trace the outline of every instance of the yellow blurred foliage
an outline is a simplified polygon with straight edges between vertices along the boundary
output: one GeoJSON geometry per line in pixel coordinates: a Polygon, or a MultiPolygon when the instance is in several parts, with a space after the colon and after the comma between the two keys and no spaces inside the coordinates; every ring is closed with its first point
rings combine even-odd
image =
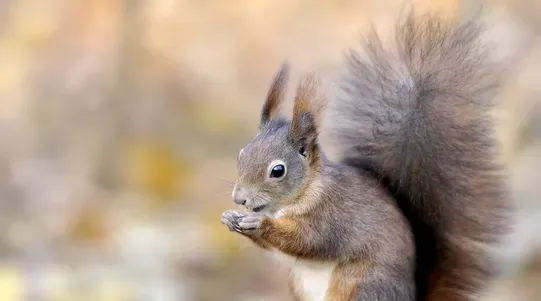
{"type": "Polygon", "coordinates": [[[106,213],[105,208],[98,206],[87,206],[76,216],[72,225],[69,230],[69,237],[76,241],[99,245],[106,243],[109,234],[106,223],[106,213]]]}
{"type": "Polygon", "coordinates": [[[58,15],[52,12],[53,8],[45,2],[25,1],[20,1],[12,8],[10,19],[11,23],[10,25],[11,33],[21,41],[28,47],[42,46],[44,42],[50,41],[58,25],[58,15]]]}
{"type": "MultiPolygon", "coordinates": [[[[19,88],[25,79],[29,64],[28,59],[28,55],[29,55],[24,47],[18,43],[14,43],[8,36],[0,37],[0,64],[3,68],[0,72],[0,93],[11,92],[15,89],[19,88]]],[[[15,102],[10,102],[6,103],[3,99],[2,105],[10,105],[8,104],[16,105],[15,102]]],[[[2,108],[5,110],[8,108],[2,108]]]]}
{"type": "MultiPolygon", "coordinates": [[[[201,102],[193,113],[191,118],[199,122],[207,128],[211,130],[216,133],[222,133],[225,135],[238,130],[237,124],[235,120],[231,119],[228,114],[224,114],[228,108],[219,107],[223,104],[219,104],[210,102],[201,102]]],[[[225,99],[227,97],[221,97],[225,99]]]]}
{"type": "Polygon", "coordinates": [[[110,284],[104,285],[98,290],[97,295],[93,300],[104,301],[125,301],[129,300],[129,295],[127,287],[121,284],[117,283],[118,284],[110,284]]]}
{"type": "Polygon", "coordinates": [[[129,143],[124,150],[124,156],[123,175],[128,184],[132,185],[153,197],[157,203],[173,201],[177,200],[181,192],[181,187],[186,178],[188,168],[188,164],[176,157],[171,147],[160,141],[150,141],[142,140],[129,143]]]}
{"type": "Polygon", "coordinates": [[[125,301],[130,300],[129,296],[122,287],[109,286],[90,293],[84,293],[70,292],[68,291],[56,294],[51,299],[46,301],[109,301],[125,301]]]}
{"type": "Polygon", "coordinates": [[[7,301],[23,301],[23,279],[20,270],[10,266],[0,267],[0,300],[7,301]]]}

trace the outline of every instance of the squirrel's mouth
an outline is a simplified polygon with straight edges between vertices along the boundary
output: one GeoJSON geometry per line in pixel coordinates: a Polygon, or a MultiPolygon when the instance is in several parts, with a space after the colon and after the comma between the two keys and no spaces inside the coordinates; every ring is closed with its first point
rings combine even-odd
{"type": "Polygon", "coordinates": [[[252,209],[253,212],[259,212],[263,210],[267,205],[261,205],[263,206],[259,206],[252,209]]]}

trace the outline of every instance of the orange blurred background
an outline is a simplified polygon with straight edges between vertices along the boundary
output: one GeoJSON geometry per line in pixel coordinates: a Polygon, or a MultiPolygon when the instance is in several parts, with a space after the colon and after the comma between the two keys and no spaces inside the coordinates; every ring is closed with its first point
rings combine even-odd
{"type": "MultiPolygon", "coordinates": [[[[235,180],[235,159],[238,151],[257,131],[258,113],[269,83],[279,64],[286,58],[292,63],[294,77],[312,69],[330,77],[339,69],[343,52],[357,43],[359,37],[373,22],[382,32],[389,29],[403,0],[315,0],[309,1],[263,0],[253,1],[187,0],[2,0],[0,10],[0,230],[0,301],[38,300],[49,301],[126,301],[130,300],[197,301],[289,300],[283,271],[250,242],[229,232],[220,222],[221,211],[233,207],[227,182],[235,180]]],[[[520,210],[520,223],[500,262],[508,271],[483,300],[539,300],[541,278],[541,234],[541,196],[539,172],[541,165],[541,44],[536,37],[541,31],[541,4],[537,1],[517,0],[467,1],[449,0],[412,0],[418,8],[460,18],[472,15],[483,2],[496,21],[495,36],[504,52],[521,52],[523,56],[502,97],[498,131],[504,147],[503,159],[510,165],[512,200],[520,210]]]]}

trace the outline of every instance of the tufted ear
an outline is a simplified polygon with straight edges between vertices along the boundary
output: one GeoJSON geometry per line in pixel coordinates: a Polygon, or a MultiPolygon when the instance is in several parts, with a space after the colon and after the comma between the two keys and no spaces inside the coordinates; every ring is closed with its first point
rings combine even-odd
{"type": "Polygon", "coordinates": [[[290,67],[288,63],[284,62],[281,66],[279,70],[274,79],[261,112],[260,128],[264,126],[268,122],[274,118],[278,112],[280,107],[283,102],[286,91],[287,82],[289,78],[290,67]]]}
{"type": "Polygon", "coordinates": [[[290,134],[293,140],[298,144],[300,153],[314,151],[317,145],[318,129],[318,121],[325,104],[324,99],[318,96],[317,89],[318,84],[314,74],[309,74],[302,79],[297,89],[294,101],[293,115],[290,130],[290,134]]]}

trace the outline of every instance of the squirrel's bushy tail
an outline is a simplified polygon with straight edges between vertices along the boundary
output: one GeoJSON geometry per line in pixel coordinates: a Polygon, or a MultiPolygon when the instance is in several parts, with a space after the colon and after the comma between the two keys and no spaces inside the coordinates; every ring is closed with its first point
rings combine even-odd
{"type": "Polygon", "coordinates": [[[489,49],[483,46],[481,22],[476,21],[460,24],[444,21],[432,16],[416,17],[412,13],[398,23],[394,47],[385,47],[375,33],[366,39],[361,52],[349,55],[349,70],[342,82],[341,95],[330,104],[330,132],[342,162],[368,170],[385,182],[412,223],[417,242],[419,291],[425,300],[464,300],[469,293],[476,292],[491,273],[492,266],[481,244],[493,242],[502,231],[504,206],[502,192],[501,170],[497,164],[490,111],[501,74],[489,60],[489,49]]]}

